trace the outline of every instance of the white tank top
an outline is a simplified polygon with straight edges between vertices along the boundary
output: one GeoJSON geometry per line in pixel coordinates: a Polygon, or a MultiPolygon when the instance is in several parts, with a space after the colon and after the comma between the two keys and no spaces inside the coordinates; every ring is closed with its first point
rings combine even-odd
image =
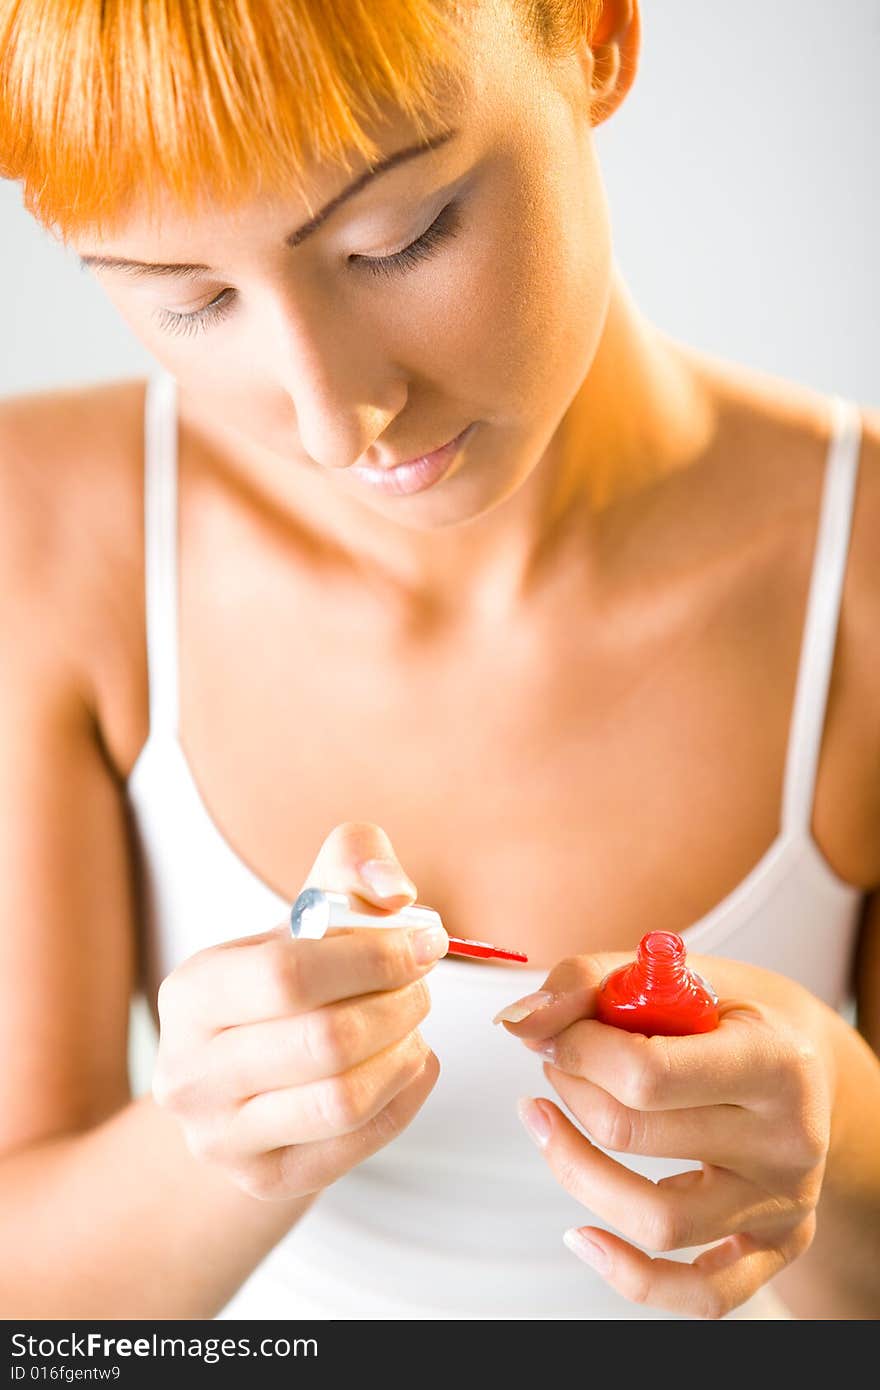
{"type": "MultiPolygon", "coordinates": [[[[430,973],[431,1010],[420,1031],[440,1058],[441,1073],[423,1108],[398,1138],[332,1185],[251,1274],[218,1318],[491,1319],[660,1319],[677,1316],[626,1301],[563,1245],[562,1232],[574,1224],[611,1228],[562,1189],[520,1123],[514,1106],[519,1095],[556,1095],[543,1076],[541,1061],[490,1020],[503,1005],[543,984],[547,971],[473,964],[446,957],[430,973]]],[[[141,874],[146,987],[153,996],[164,976],[200,948],[271,928],[288,918],[290,904],[257,876],[222,836],[200,795],[178,739],[176,380],[160,368],[148,382],[145,416],[145,564],[150,730],[127,784],[141,874]]],[[[837,1010],[851,1007],[850,979],[862,894],[834,873],[810,834],[812,806],[848,547],[861,433],[858,407],[834,395],[833,424],[787,753],[779,833],[757,864],[728,896],[681,933],[689,950],[746,961],[788,975],[837,1010]]],[[[654,1179],[700,1166],[698,1162],[614,1154],[616,1160],[654,1179]]],[[[731,1314],[735,1318],[785,1318],[791,1316],[770,1285],[731,1314]]],[[[668,1256],[689,1261],[705,1247],[691,1247],[668,1256]]]]}

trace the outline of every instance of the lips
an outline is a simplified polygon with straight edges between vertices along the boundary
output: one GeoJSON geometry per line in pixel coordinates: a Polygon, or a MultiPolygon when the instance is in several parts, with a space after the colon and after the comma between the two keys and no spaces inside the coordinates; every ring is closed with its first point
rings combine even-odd
{"type": "Polygon", "coordinates": [[[387,464],[370,464],[356,465],[357,467],[367,469],[372,472],[377,471],[390,471],[395,468],[407,467],[438,455],[444,450],[461,439],[465,431],[456,436],[429,452],[403,460],[387,464]]]}
{"type": "Polygon", "coordinates": [[[424,490],[440,480],[450,469],[461,447],[477,422],[472,422],[462,432],[440,448],[425,456],[389,467],[375,467],[367,465],[353,465],[349,471],[361,481],[384,493],[391,495],[407,495],[424,490]]]}

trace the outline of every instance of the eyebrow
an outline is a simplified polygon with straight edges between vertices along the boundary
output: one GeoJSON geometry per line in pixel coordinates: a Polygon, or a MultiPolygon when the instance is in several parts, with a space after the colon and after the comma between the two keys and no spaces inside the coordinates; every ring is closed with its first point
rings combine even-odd
{"type": "MultiPolygon", "coordinates": [[[[366,170],[331,200],[316,214],[285,238],[285,245],[292,248],[298,246],[317,230],[337,208],[382,174],[410,160],[442,146],[460,133],[459,128],[451,128],[392,153],[366,170]]],[[[83,255],[78,258],[82,268],[89,267],[122,271],[135,278],[147,277],[194,278],[201,274],[212,272],[212,267],[197,263],[155,263],[103,255],[83,255]]]]}

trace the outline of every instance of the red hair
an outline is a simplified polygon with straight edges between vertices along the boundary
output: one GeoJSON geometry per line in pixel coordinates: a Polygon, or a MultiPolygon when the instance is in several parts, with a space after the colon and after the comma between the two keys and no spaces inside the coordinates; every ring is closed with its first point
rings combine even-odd
{"type": "MultiPolygon", "coordinates": [[[[189,0],[5,0],[0,17],[0,177],[22,182],[25,209],[64,241],[88,229],[103,235],[122,221],[133,197],[151,199],[158,187],[189,213],[204,199],[229,208],[264,188],[289,192],[309,160],[345,161],[353,149],[371,163],[381,152],[364,127],[382,114],[378,103],[390,103],[411,118],[419,137],[437,125],[466,31],[466,0],[189,0]]],[[[505,0],[539,51],[556,58],[592,35],[603,0],[505,0]]]]}

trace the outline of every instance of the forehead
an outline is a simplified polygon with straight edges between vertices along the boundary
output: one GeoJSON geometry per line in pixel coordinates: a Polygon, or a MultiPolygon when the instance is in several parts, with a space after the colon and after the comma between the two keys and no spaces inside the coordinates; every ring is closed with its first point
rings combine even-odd
{"type": "MultiPolygon", "coordinates": [[[[263,242],[274,238],[281,247],[292,229],[308,221],[372,165],[358,153],[343,162],[317,161],[296,171],[289,193],[263,188],[229,207],[216,201],[207,180],[197,213],[183,212],[169,192],[157,185],[148,198],[133,194],[112,233],[103,240],[95,237],[77,247],[80,256],[99,255],[173,264],[193,260],[216,266],[233,254],[235,246],[258,234],[263,242]],[[198,257],[185,254],[187,247],[201,247],[198,257]]],[[[536,54],[523,38],[514,17],[512,0],[482,0],[462,11],[464,35],[461,62],[441,81],[440,126],[421,124],[388,101],[374,100],[375,117],[363,124],[380,151],[376,164],[386,155],[431,138],[443,127],[459,131],[462,145],[476,149],[495,127],[510,133],[519,118],[527,130],[533,117],[529,109],[544,76],[536,54]]],[[[412,179],[423,177],[416,169],[423,163],[436,170],[444,156],[428,156],[411,161],[412,179]]]]}

